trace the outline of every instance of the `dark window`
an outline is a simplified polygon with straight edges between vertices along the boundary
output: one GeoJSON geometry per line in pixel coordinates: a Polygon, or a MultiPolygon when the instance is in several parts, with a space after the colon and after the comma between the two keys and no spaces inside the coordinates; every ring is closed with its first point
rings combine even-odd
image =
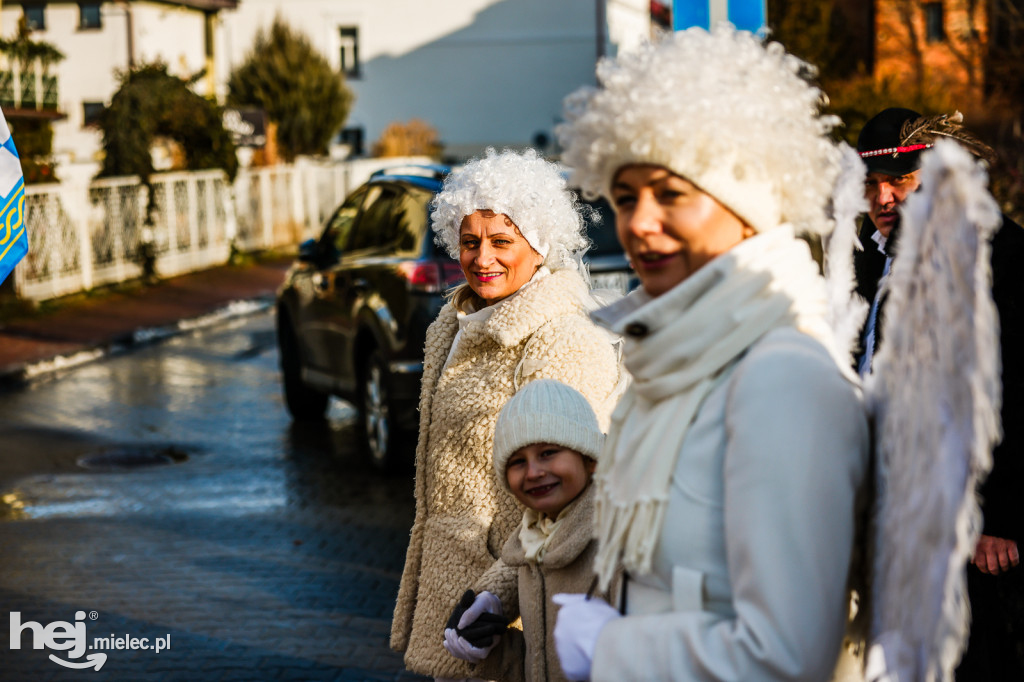
{"type": "Polygon", "coordinates": [[[339,134],[339,142],[348,146],[350,150],[350,156],[357,157],[364,155],[364,131],[362,127],[349,127],[341,130],[339,134]]]}
{"type": "Polygon", "coordinates": [[[339,27],[340,37],[340,58],[341,70],[346,77],[355,78],[360,78],[360,70],[358,36],[358,27],[339,27]]]}
{"type": "Polygon", "coordinates": [[[925,16],[925,33],[927,42],[937,42],[945,40],[943,2],[928,2],[923,5],[925,16]]]}
{"type": "Polygon", "coordinates": [[[83,126],[94,126],[99,124],[99,118],[105,108],[104,102],[83,102],[83,126]]]}
{"type": "Polygon", "coordinates": [[[44,6],[42,5],[25,4],[23,7],[23,12],[27,25],[30,30],[46,30],[44,6]]]}
{"type": "Polygon", "coordinates": [[[357,191],[350,195],[329,220],[320,242],[322,253],[330,252],[331,260],[336,260],[345,249],[350,232],[358,213],[366,192],[364,191],[357,191]]]}
{"type": "Polygon", "coordinates": [[[95,2],[83,2],[79,4],[80,14],[79,29],[97,29],[102,28],[102,23],[100,9],[101,3],[95,2]]]}
{"type": "Polygon", "coordinates": [[[396,196],[396,192],[392,189],[379,186],[371,186],[368,191],[362,214],[359,220],[357,228],[352,234],[349,249],[353,251],[379,247],[392,244],[395,240],[395,226],[393,212],[396,196]]]}

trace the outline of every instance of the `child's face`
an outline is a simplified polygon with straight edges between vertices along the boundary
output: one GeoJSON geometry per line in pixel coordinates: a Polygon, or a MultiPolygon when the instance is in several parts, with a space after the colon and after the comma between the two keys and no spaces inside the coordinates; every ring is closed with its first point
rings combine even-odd
{"type": "Polygon", "coordinates": [[[521,448],[511,455],[506,466],[506,479],[514,495],[522,504],[553,519],[585,489],[597,463],[575,451],[554,444],[538,443],[521,448]]]}

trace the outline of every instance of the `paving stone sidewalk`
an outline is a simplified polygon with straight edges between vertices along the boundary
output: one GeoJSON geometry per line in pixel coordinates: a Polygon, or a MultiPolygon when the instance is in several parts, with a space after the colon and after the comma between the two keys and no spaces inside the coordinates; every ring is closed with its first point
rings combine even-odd
{"type": "Polygon", "coordinates": [[[231,315],[252,310],[254,306],[232,305],[241,302],[254,302],[270,306],[277,287],[282,283],[292,258],[283,255],[247,265],[226,265],[165,280],[153,284],[124,287],[92,296],[78,296],[59,303],[50,311],[13,319],[0,318],[0,386],[20,382],[39,372],[77,363],[174,332],[181,321],[199,319],[209,315],[231,315]]]}
{"type": "MultiPolygon", "coordinates": [[[[350,406],[336,405],[325,423],[293,425],[282,403],[271,313],[266,310],[229,325],[219,325],[84,366],[53,381],[32,382],[27,390],[0,390],[0,409],[10,433],[22,427],[42,444],[61,442],[69,457],[61,468],[38,460],[54,453],[25,452],[29,469],[0,482],[0,680],[14,682],[378,682],[428,682],[405,670],[400,655],[388,649],[390,622],[414,509],[411,477],[384,477],[375,471],[357,443],[358,416],[350,406]],[[12,646],[8,615],[17,612],[19,624],[83,623],[89,645],[108,655],[100,671],[67,669],[48,656],[58,654],[67,662],[82,656],[34,649],[35,631],[22,631],[12,646]],[[171,443],[185,456],[165,466],[96,470],[78,466],[78,454],[106,454],[125,445],[144,453],[171,443]],[[114,639],[165,638],[169,648],[161,652],[110,647],[114,639]]],[[[26,342],[22,355],[3,349],[6,366],[30,368],[54,354],[135,344],[139,329],[151,330],[206,316],[237,300],[270,301],[288,263],[264,264],[198,273],[137,290],[93,297],[49,314],[7,321],[0,331],[0,350],[8,337],[26,342]]]]}

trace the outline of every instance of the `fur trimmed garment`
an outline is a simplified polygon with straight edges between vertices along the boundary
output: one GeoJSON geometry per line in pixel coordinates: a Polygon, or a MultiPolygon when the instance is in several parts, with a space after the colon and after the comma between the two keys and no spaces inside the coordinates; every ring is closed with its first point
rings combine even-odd
{"type": "Polygon", "coordinates": [[[493,434],[498,412],[519,387],[538,378],[556,379],[580,391],[590,402],[603,429],[607,427],[619,374],[618,360],[609,335],[595,326],[588,317],[589,290],[580,275],[572,270],[560,270],[522,287],[518,293],[502,302],[486,322],[467,324],[447,367],[441,372],[458,328],[457,312],[449,302],[428,330],[420,402],[420,423],[416,459],[416,513],[392,625],[391,647],[404,652],[407,669],[421,674],[449,678],[481,677],[482,671],[448,654],[442,646],[444,625],[466,587],[491,591],[501,600],[507,616],[514,621],[518,607],[515,597],[516,570],[495,562],[505,542],[521,521],[522,509],[510,494],[498,486],[492,463],[493,434]]]}

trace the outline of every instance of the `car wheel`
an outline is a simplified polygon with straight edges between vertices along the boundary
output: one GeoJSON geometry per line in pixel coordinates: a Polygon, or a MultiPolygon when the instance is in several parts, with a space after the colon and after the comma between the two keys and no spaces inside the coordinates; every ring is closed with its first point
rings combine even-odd
{"type": "Polygon", "coordinates": [[[399,463],[398,453],[400,436],[394,422],[389,388],[390,382],[390,375],[380,350],[374,350],[366,360],[361,389],[361,408],[363,419],[365,441],[373,464],[378,468],[385,471],[395,471],[399,463]]]}
{"type": "Polygon", "coordinates": [[[285,402],[293,419],[300,421],[315,421],[324,419],[330,395],[304,385],[301,376],[301,362],[297,339],[293,328],[285,317],[279,322],[278,336],[285,402]]]}

